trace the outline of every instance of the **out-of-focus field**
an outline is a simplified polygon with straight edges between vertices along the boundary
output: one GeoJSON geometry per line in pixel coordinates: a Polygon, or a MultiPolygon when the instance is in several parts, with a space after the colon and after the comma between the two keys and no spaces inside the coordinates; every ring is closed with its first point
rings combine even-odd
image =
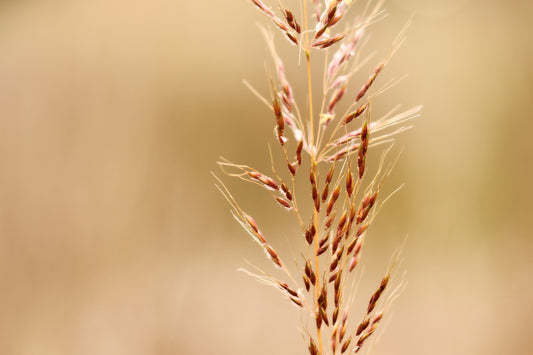
{"type": "MultiPolygon", "coordinates": [[[[263,265],[264,255],[232,218],[210,175],[220,155],[241,162],[268,167],[267,142],[272,142],[273,119],[263,105],[240,82],[244,77],[265,93],[268,87],[265,66],[267,51],[256,23],[267,24],[267,20],[246,1],[125,0],[0,1],[0,355],[100,354],[105,355],[305,354],[298,313],[279,293],[235,271],[249,260],[263,265]]],[[[532,218],[533,132],[531,101],[533,90],[532,2],[524,0],[388,1],[386,6],[389,16],[368,30],[367,52],[376,51],[372,64],[386,55],[395,36],[414,11],[415,17],[404,44],[385,71],[380,83],[410,75],[378,100],[383,112],[400,102],[406,107],[424,103],[423,117],[397,141],[405,149],[388,184],[389,192],[404,181],[406,187],[386,206],[371,230],[364,258],[365,272],[357,305],[362,308],[387,266],[391,254],[408,236],[396,282],[406,270],[407,288],[393,305],[372,354],[452,355],[533,354],[532,218]]],[[[266,195],[231,181],[232,190],[264,222],[281,214],[266,195]]],[[[284,245],[289,238],[283,215],[279,223],[263,227],[283,255],[291,257],[284,245]]],[[[297,55],[281,37],[278,45],[288,64],[297,62],[297,55]]],[[[370,67],[358,77],[358,84],[369,74],[370,67]]],[[[305,82],[294,82],[296,90],[303,90],[305,82]]]]}

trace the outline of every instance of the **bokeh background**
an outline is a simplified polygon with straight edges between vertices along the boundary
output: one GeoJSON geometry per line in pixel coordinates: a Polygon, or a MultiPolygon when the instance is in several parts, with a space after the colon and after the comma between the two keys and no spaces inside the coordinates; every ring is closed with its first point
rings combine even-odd
{"type": "MultiPolygon", "coordinates": [[[[81,0],[11,1],[0,1],[0,353],[8,355],[91,354],[113,355],[184,354],[306,354],[297,311],[277,292],[236,271],[249,260],[263,266],[264,255],[233,220],[210,175],[219,156],[268,168],[267,142],[272,142],[272,117],[240,82],[244,78],[266,93],[267,50],[256,24],[268,24],[265,18],[246,1],[124,0],[81,0]]],[[[407,186],[386,206],[372,229],[363,259],[365,270],[361,284],[361,308],[386,268],[391,254],[406,240],[397,283],[404,273],[408,286],[395,303],[373,349],[372,354],[532,354],[533,288],[532,168],[533,160],[531,98],[533,91],[532,3],[528,0],[389,0],[386,4],[388,16],[369,30],[370,40],[363,50],[376,53],[372,65],[385,55],[399,29],[416,13],[405,43],[385,71],[381,84],[408,73],[408,77],[378,100],[384,111],[401,102],[406,108],[422,102],[424,115],[397,142],[405,148],[389,184],[390,191],[403,182],[407,186]]],[[[229,180],[228,184],[263,225],[282,255],[287,255],[285,218],[265,194],[229,180]]],[[[287,62],[295,63],[298,55],[279,37],[279,47],[287,62]]],[[[360,81],[370,73],[370,66],[361,71],[360,81]]],[[[294,76],[296,91],[305,83],[294,76]]]]}

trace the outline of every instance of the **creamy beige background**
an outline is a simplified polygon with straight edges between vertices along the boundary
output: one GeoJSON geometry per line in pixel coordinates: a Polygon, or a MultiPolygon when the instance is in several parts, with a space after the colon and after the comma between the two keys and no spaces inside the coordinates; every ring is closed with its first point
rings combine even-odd
{"type": "MultiPolygon", "coordinates": [[[[276,292],[235,271],[249,260],[263,262],[264,256],[234,222],[210,175],[218,156],[265,166],[267,157],[266,143],[272,139],[272,118],[240,82],[243,77],[265,91],[265,47],[256,24],[267,24],[263,16],[245,1],[18,0],[0,2],[0,355],[98,354],[108,355],[183,354],[305,354],[297,312],[276,292]]],[[[531,200],[533,162],[531,98],[533,80],[531,30],[533,7],[528,0],[387,1],[388,16],[369,31],[371,40],[364,50],[376,52],[376,61],[386,53],[394,36],[414,11],[416,15],[406,42],[385,72],[382,83],[407,73],[409,77],[382,97],[383,108],[424,103],[423,117],[398,141],[405,149],[389,185],[407,184],[376,220],[364,259],[365,273],[361,289],[365,299],[384,271],[391,253],[408,236],[401,271],[406,270],[407,288],[395,304],[372,354],[532,354],[533,346],[530,326],[533,316],[531,200]]],[[[269,212],[270,199],[232,182],[230,187],[265,221],[280,214],[269,212]]],[[[283,217],[277,225],[263,227],[283,251],[285,223],[283,217]]],[[[295,52],[282,50],[293,64],[295,52]]]]}

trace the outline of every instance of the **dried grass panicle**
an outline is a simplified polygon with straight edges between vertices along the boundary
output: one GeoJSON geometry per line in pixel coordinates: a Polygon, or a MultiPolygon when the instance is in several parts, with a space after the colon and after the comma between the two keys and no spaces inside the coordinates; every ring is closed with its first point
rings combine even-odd
{"type": "MultiPolygon", "coordinates": [[[[340,354],[359,351],[377,328],[393,296],[382,302],[393,274],[390,268],[369,300],[360,323],[353,323],[349,313],[353,308],[355,277],[369,229],[381,207],[388,197],[380,201],[382,183],[391,171],[382,172],[384,153],[374,177],[368,181],[367,172],[373,168],[368,154],[384,144],[390,148],[396,135],[411,127],[402,124],[418,116],[420,106],[397,114],[393,111],[377,119],[372,117],[372,108],[379,104],[378,98],[390,85],[381,86],[380,79],[389,60],[402,41],[404,30],[394,42],[386,58],[375,66],[368,77],[359,74],[369,57],[363,55],[365,32],[381,16],[380,1],[375,5],[369,0],[365,7],[348,0],[311,1],[313,6],[309,9],[305,0],[295,9],[279,1],[276,8],[260,0],[250,0],[274,25],[275,29],[299,47],[293,52],[306,70],[303,78],[291,78],[292,82],[306,83],[307,100],[300,107],[295,97],[301,96],[299,85],[291,86],[284,64],[274,45],[276,38],[270,31],[262,30],[273,62],[269,71],[270,98],[266,98],[249,86],[254,94],[274,113],[274,130],[280,162],[287,167],[279,174],[275,169],[277,159],[271,151],[273,173],[265,173],[246,165],[239,165],[223,159],[218,163],[225,174],[253,183],[263,188],[294,217],[303,237],[290,239],[290,243],[302,254],[302,260],[292,260],[297,265],[294,269],[283,262],[278,250],[284,255],[288,253],[278,245],[278,241],[262,233],[255,219],[245,212],[221,180],[217,178],[217,186],[231,206],[233,216],[264,251],[281,276],[273,276],[265,270],[258,275],[246,272],[260,281],[276,287],[308,317],[302,327],[309,354],[340,354]],[[339,25],[348,11],[356,11],[358,19],[355,23],[339,25]],[[363,79],[361,89],[355,93],[349,92],[350,82],[356,78],[363,79]],[[314,83],[322,80],[321,105],[315,105],[314,89],[321,86],[314,83]],[[315,77],[312,69],[316,63],[325,69],[321,78],[315,77]],[[298,174],[301,168],[309,172],[307,184],[298,174]],[[317,56],[325,58],[322,65],[317,56]],[[339,32],[336,27],[345,26],[339,32]]],[[[278,219],[269,222],[279,224],[278,219]]]]}

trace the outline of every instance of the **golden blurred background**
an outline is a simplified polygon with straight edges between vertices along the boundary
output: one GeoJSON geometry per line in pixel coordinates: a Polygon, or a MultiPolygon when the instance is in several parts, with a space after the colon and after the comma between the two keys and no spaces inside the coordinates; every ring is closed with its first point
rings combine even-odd
{"type": "MultiPolygon", "coordinates": [[[[275,291],[236,271],[249,260],[261,264],[265,258],[231,217],[227,204],[216,190],[211,174],[220,155],[236,161],[268,167],[267,142],[272,142],[272,117],[242,84],[243,77],[265,93],[267,52],[257,24],[267,25],[266,19],[246,1],[4,0],[0,4],[0,355],[99,354],[103,355],[208,354],[306,354],[297,311],[275,291]]],[[[381,83],[410,74],[380,99],[385,111],[400,102],[406,108],[422,102],[424,115],[397,141],[405,149],[388,184],[391,190],[403,182],[407,185],[386,207],[372,228],[363,260],[365,272],[361,288],[361,308],[384,272],[391,254],[408,236],[399,273],[406,272],[408,287],[394,304],[372,350],[372,354],[533,354],[532,218],[533,120],[530,107],[533,90],[532,2],[528,0],[390,0],[385,4],[389,16],[370,28],[366,52],[376,51],[373,64],[385,55],[398,32],[414,12],[407,40],[385,71],[381,83]]],[[[264,222],[279,215],[267,195],[228,180],[229,186],[264,222]]],[[[282,225],[264,227],[283,251],[286,236],[282,225]]],[[[285,40],[278,43],[287,63],[298,59],[285,40]]]]}

